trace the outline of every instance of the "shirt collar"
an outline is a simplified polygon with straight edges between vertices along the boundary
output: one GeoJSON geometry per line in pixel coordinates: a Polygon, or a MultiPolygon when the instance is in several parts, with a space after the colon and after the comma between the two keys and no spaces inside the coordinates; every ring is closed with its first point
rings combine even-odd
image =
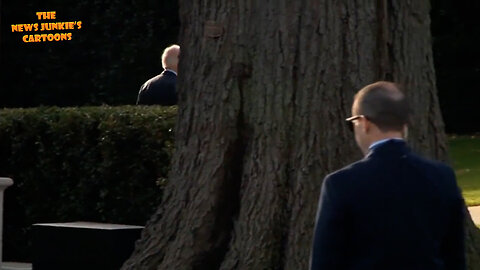
{"type": "Polygon", "coordinates": [[[178,73],[173,70],[169,69],[165,69],[165,71],[168,71],[174,73],[177,77],[178,75],[176,74],[178,73]]]}
{"type": "Polygon", "coordinates": [[[389,141],[404,141],[404,139],[400,138],[388,138],[386,139],[379,140],[375,142],[374,142],[370,145],[368,149],[371,150],[389,141]]]}

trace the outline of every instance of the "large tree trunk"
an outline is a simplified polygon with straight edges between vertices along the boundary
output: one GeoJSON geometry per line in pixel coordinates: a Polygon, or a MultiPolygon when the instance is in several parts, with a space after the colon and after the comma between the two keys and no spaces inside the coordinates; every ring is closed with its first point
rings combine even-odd
{"type": "MultiPolygon", "coordinates": [[[[446,159],[446,142],[437,98],[432,57],[428,1],[336,1],[332,0],[220,1],[184,1],[180,2],[181,31],[179,40],[182,47],[179,83],[180,99],[176,138],[176,152],[172,162],[172,168],[162,204],[147,225],[133,255],[122,269],[307,269],[315,212],[322,179],[326,174],[362,157],[351,134],[342,122],[349,115],[354,93],[363,86],[376,80],[387,79],[402,83],[414,106],[415,114],[409,140],[415,150],[433,158],[446,159]]],[[[472,260],[478,260],[479,246],[470,241],[469,250],[472,260]]],[[[469,237],[476,237],[474,227],[470,224],[469,237]]]]}

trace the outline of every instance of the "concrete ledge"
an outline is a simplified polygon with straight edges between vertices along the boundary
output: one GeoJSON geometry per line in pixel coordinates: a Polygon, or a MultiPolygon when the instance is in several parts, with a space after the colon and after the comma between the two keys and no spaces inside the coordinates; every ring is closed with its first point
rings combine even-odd
{"type": "Polygon", "coordinates": [[[45,226],[63,228],[79,228],[88,229],[107,230],[138,229],[142,229],[145,227],[141,226],[132,225],[116,224],[105,223],[89,222],[80,221],[76,222],[56,223],[38,223],[33,225],[36,226],[45,226]]]}
{"type": "Polygon", "coordinates": [[[44,223],[34,224],[32,228],[32,265],[34,270],[85,270],[90,269],[113,270],[118,270],[133,252],[135,241],[140,237],[143,226],[139,226],[90,222],[70,222],[66,223],[44,223]]]}
{"type": "Polygon", "coordinates": [[[9,178],[0,177],[0,187],[5,187],[5,188],[13,184],[13,180],[9,178]]]}
{"type": "Polygon", "coordinates": [[[9,178],[0,177],[0,269],[3,269],[2,264],[2,256],[3,252],[2,248],[3,240],[3,199],[4,191],[5,189],[13,184],[13,180],[9,178]]]}
{"type": "Polygon", "coordinates": [[[32,264],[28,263],[12,262],[4,262],[3,261],[1,270],[32,270],[32,264]]]}

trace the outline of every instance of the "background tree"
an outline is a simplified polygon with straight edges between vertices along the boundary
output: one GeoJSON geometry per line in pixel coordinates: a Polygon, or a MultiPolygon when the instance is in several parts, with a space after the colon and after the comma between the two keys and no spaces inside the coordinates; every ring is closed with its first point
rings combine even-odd
{"type": "MultiPolygon", "coordinates": [[[[180,99],[176,136],[176,150],[163,202],[146,227],[133,255],[122,269],[307,269],[315,213],[322,178],[328,173],[361,157],[352,135],[342,123],[350,111],[353,95],[360,87],[377,80],[393,80],[403,84],[415,111],[409,139],[410,145],[417,151],[429,157],[443,160],[447,158],[444,129],[438,103],[431,46],[429,1],[348,1],[316,0],[282,1],[179,1],[181,22],[180,41],[182,48],[179,83],[180,99]]],[[[468,245],[470,269],[479,269],[479,252],[478,231],[469,220],[468,245]]]]}

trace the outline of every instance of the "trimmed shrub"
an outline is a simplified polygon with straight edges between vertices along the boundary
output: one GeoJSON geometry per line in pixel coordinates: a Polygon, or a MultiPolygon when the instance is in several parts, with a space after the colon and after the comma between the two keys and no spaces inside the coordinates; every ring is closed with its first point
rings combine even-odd
{"type": "Polygon", "coordinates": [[[96,107],[65,108],[45,107],[30,109],[0,109],[0,176],[14,179],[14,186],[8,188],[5,195],[4,244],[4,260],[30,260],[31,254],[30,228],[33,223],[54,222],[85,221],[144,225],[160,203],[162,190],[166,180],[173,148],[173,130],[176,119],[176,107],[144,106],[131,106],[111,107],[96,107]]]}

